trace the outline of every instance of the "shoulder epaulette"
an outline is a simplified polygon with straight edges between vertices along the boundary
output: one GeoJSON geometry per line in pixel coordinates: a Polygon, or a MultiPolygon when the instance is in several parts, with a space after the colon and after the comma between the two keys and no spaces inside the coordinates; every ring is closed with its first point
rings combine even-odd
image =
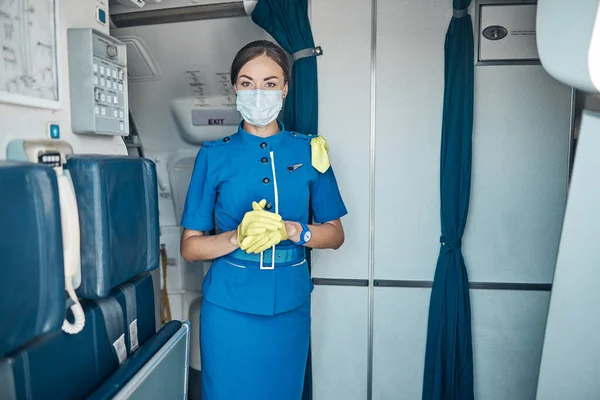
{"type": "Polygon", "coordinates": [[[297,132],[291,131],[290,130],[290,135],[295,138],[307,140],[310,140],[317,136],[318,135],[310,134],[302,134],[297,132]]]}
{"type": "Polygon", "coordinates": [[[216,147],[221,146],[227,144],[231,142],[231,138],[232,137],[228,136],[222,139],[218,140],[210,141],[203,142],[202,146],[208,148],[216,147]]]}

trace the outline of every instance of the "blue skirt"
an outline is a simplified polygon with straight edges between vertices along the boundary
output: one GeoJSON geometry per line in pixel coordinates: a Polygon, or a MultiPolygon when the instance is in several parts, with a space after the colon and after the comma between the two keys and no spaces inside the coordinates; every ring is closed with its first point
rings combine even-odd
{"type": "Polygon", "coordinates": [[[293,310],[271,316],[258,315],[238,312],[223,308],[203,299],[201,313],[200,335],[202,387],[202,400],[300,400],[302,395],[310,334],[310,300],[293,310]]]}

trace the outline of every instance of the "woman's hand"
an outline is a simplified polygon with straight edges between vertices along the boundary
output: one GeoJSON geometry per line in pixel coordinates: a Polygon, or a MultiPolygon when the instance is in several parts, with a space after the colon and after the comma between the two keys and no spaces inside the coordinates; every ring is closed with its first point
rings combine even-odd
{"type": "Polygon", "coordinates": [[[300,240],[300,236],[302,229],[301,225],[299,223],[290,221],[285,221],[285,228],[287,232],[289,239],[294,242],[299,242],[300,240]]]}
{"type": "Polygon", "coordinates": [[[236,249],[239,248],[238,230],[234,230],[229,232],[230,234],[230,241],[231,245],[235,247],[236,249]]]}

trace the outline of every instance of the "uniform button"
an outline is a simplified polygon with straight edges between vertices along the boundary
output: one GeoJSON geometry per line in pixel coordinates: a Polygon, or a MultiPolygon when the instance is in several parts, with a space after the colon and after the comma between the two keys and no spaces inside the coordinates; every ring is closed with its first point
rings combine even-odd
{"type": "Polygon", "coordinates": [[[271,203],[267,203],[265,207],[267,210],[271,210],[272,209],[272,205],[271,203]]]}
{"type": "Polygon", "coordinates": [[[268,158],[267,157],[263,157],[262,159],[261,157],[261,162],[265,164],[268,162],[268,158]]]}
{"type": "Polygon", "coordinates": [[[264,178],[263,181],[263,183],[267,184],[270,183],[270,179],[268,178],[264,178]]]}
{"type": "Polygon", "coordinates": [[[260,145],[261,148],[264,149],[267,147],[267,143],[266,142],[262,142],[260,145]]]}
{"type": "Polygon", "coordinates": [[[229,143],[230,139],[229,137],[225,137],[223,140],[223,142],[227,143],[228,141],[229,143]]]}

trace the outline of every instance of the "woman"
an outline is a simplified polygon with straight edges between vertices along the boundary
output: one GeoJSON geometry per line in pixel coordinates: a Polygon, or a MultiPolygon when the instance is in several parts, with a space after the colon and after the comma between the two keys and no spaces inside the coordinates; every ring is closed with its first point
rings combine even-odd
{"type": "Polygon", "coordinates": [[[344,233],[340,218],[347,213],[332,169],[328,163],[324,139],[287,131],[277,118],[288,90],[290,72],[286,53],[269,41],[257,41],[249,44],[239,51],[232,63],[231,80],[237,95],[237,107],[243,118],[237,133],[218,141],[204,143],[197,156],[189,187],[181,225],[185,228],[181,240],[181,254],[187,260],[214,260],[203,284],[203,299],[201,317],[202,390],[204,399],[213,400],[293,400],[301,398],[309,343],[310,321],[310,295],[313,288],[306,261],[306,248],[337,249],[344,243],[344,233]],[[207,236],[202,232],[214,230],[214,214],[222,234],[207,236]],[[308,225],[309,201],[316,225],[308,225]]]}

